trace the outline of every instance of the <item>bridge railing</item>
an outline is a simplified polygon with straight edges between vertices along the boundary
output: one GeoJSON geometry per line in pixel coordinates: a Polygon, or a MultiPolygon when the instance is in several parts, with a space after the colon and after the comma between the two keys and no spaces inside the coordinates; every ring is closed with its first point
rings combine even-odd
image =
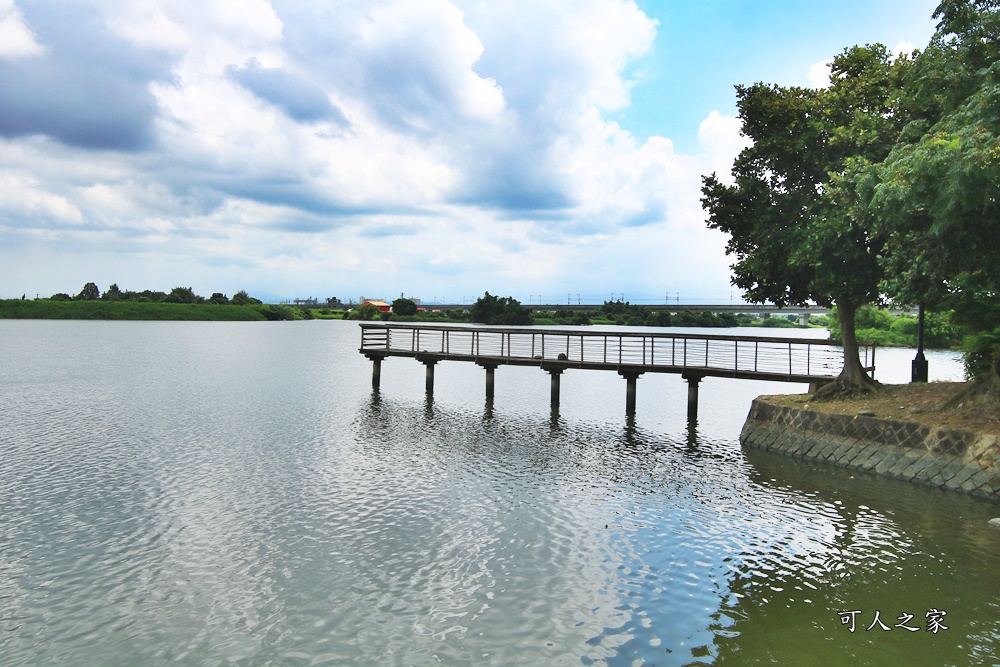
{"type": "MultiPolygon", "coordinates": [[[[836,376],[843,366],[843,352],[838,341],[812,339],[624,331],[572,331],[556,329],[362,323],[362,353],[379,353],[412,356],[423,354],[463,360],[491,359],[504,363],[521,363],[559,361],[572,365],[595,367],[640,366],[649,369],[705,369],[717,372],[784,375],[805,377],[836,376]]],[[[875,345],[863,344],[861,348],[863,366],[874,368],[875,345]]]]}

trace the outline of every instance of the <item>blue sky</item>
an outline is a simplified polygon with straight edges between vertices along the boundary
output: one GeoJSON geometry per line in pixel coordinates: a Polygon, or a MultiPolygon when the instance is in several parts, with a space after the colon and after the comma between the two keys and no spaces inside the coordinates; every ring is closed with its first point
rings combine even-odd
{"type": "Polygon", "coordinates": [[[879,42],[892,48],[903,42],[922,48],[932,36],[935,22],[931,19],[937,0],[844,0],[834,3],[788,0],[753,2],[741,0],[710,0],[703,2],[665,2],[661,0],[643,0],[636,4],[658,22],[656,42],[648,54],[633,65],[647,71],[647,82],[632,90],[632,107],[623,114],[622,125],[640,137],[658,134],[674,138],[678,150],[696,150],[696,136],[692,130],[714,109],[731,116],[736,113],[733,86],[737,83],[749,84],[759,81],[789,85],[809,86],[809,66],[835,55],[850,45],[879,42]]]}
{"type": "Polygon", "coordinates": [[[487,291],[528,302],[625,298],[635,302],[726,300],[740,296],[730,288],[724,236],[706,228],[699,200],[700,175],[727,169],[744,144],[735,115],[733,84],[821,85],[822,62],[856,42],[923,47],[932,33],[934,2],[889,0],[820,2],[540,0],[244,0],[0,0],[0,297],[79,291],[85,281],[137,290],[189,286],[201,294],[238,291],[286,297],[414,296],[426,300],[471,300],[487,291]]]}

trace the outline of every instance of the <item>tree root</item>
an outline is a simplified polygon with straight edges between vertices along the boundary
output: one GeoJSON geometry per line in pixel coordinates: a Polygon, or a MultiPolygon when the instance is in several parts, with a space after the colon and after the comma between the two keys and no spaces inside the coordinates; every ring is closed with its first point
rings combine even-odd
{"type": "Polygon", "coordinates": [[[812,400],[818,402],[859,398],[872,395],[880,391],[883,385],[869,378],[867,382],[861,383],[846,381],[840,377],[833,381],[820,387],[812,396],[812,400]]]}

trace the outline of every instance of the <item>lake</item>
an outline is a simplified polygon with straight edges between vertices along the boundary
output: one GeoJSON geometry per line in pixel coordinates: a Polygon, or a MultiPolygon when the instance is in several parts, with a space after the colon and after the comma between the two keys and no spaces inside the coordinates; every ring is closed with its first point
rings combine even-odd
{"type": "MultiPolygon", "coordinates": [[[[335,321],[248,323],[0,321],[0,665],[686,665],[690,664],[943,665],[993,664],[1000,653],[1000,532],[986,525],[1000,507],[984,501],[739,447],[738,436],[752,399],[759,394],[803,392],[801,385],[708,378],[701,385],[698,422],[686,422],[686,384],[678,376],[651,374],[640,377],[636,415],[625,416],[625,382],[615,373],[570,370],[563,374],[559,414],[549,410],[549,375],[533,367],[499,367],[495,399],[485,404],[483,369],[458,362],[437,365],[433,401],[424,396],[424,366],[407,358],[384,361],[380,394],[371,394],[371,364],[357,352],[361,332],[355,323],[335,321]]],[[[878,350],[876,377],[905,383],[913,350],[878,350]]],[[[961,379],[961,362],[954,353],[930,353],[931,379],[961,379]]],[[[824,336],[825,332],[769,329],[761,335],[824,336]]]]}

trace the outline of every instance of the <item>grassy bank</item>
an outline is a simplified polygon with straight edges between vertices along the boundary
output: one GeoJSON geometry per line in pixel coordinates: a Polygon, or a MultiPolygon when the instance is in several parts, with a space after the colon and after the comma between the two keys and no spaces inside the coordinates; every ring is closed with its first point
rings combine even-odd
{"type": "Polygon", "coordinates": [[[230,321],[262,321],[270,319],[289,319],[273,316],[274,312],[270,306],[250,305],[241,306],[231,305],[101,301],[56,301],[42,299],[38,300],[0,300],[0,319],[133,320],[230,321]]]}

